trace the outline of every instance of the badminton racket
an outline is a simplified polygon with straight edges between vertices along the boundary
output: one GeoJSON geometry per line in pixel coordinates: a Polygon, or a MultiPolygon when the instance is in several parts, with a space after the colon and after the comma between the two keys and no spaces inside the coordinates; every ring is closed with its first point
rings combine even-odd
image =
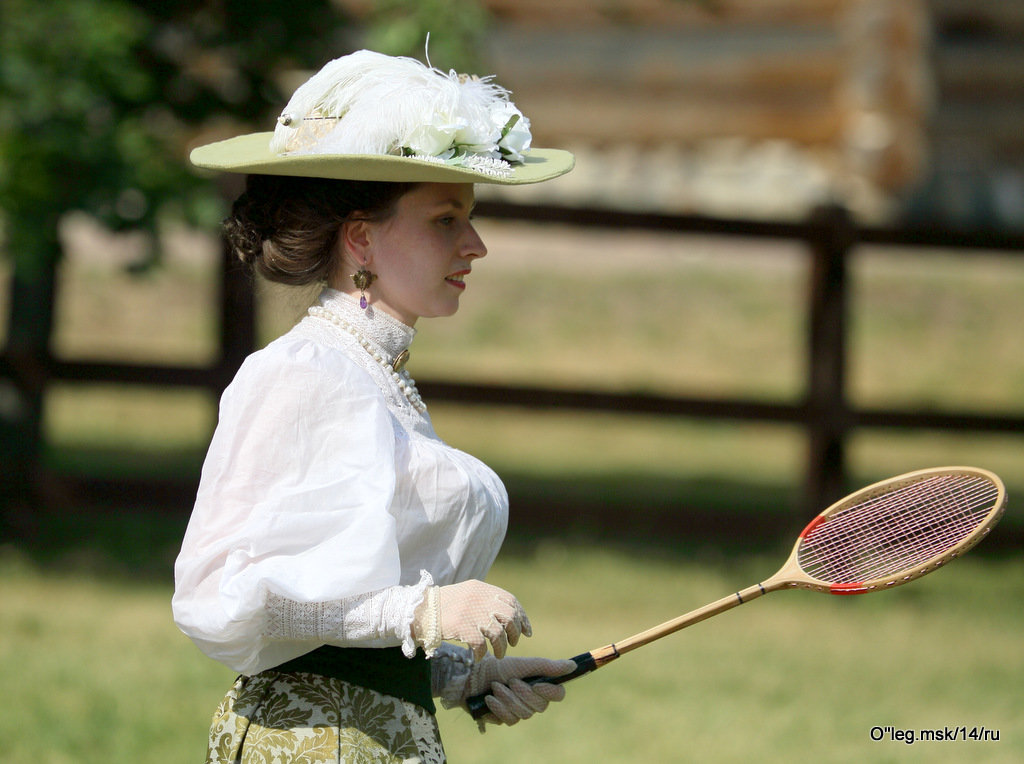
{"type": "MultiPolygon", "coordinates": [[[[526,682],[562,683],[598,669],[622,655],[682,629],[774,591],[799,588],[839,595],[861,594],[888,589],[916,579],[939,568],[972,548],[991,530],[1005,509],[1006,491],[1000,479],[990,471],[969,467],[948,467],[915,471],[875,483],[843,498],[819,514],[801,532],[786,563],[768,579],[623,640],[574,657],[577,669],[560,677],[529,677],[526,682]]],[[[484,693],[471,697],[466,704],[475,719],[488,714],[484,693]]]]}

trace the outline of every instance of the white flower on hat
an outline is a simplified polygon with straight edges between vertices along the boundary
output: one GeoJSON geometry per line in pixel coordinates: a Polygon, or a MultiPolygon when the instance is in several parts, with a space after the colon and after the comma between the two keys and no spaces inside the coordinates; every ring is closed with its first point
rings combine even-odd
{"type": "Polygon", "coordinates": [[[500,130],[488,121],[478,120],[463,123],[454,137],[456,146],[465,152],[493,158],[500,158],[497,144],[500,137],[500,130]]]}
{"type": "Polygon", "coordinates": [[[529,151],[532,139],[529,120],[509,101],[495,106],[495,119],[503,124],[498,143],[498,147],[502,157],[511,162],[523,162],[525,153],[529,151]]]}
{"type": "Polygon", "coordinates": [[[509,100],[508,91],[492,82],[492,78],[469,77],[450,71],[448,75],[410,58],[390,56],[363,50],[332,61],[296,90],[278,121],[270,148],[276,154],[382,154],[414,157],[478,168],[491,174],[511,173],[509,162],[522,162],[531,140],[529,122],[509,100]]]}
{"type": "Polygon", "coordinates": [[[431,121],[416,128],[403,142],[401,147],[406,155],[413,156],[421,155],[447,159],[451,158],[455,152],[456,137],[463,126],[461,123],[448,121],[439,115],[431,115],[431,121]]]}

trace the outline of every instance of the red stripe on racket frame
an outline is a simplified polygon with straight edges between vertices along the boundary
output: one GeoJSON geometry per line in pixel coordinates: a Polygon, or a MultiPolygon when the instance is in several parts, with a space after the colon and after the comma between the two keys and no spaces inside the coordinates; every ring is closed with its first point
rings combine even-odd
{"type": "Polygon", "coordinates": [[[819,515],[810,522],[799,535],[799,538],[803,539],[810,535],[816,528],[826,520],[826,516],[819,515]]]}
{"type": "Polygon", "coordinates": [[[854,583],[832,584],[830,587],[830,593],[837,595],[853,595],[866,593],[871,590],[859,582],[852,582],[854,583]]]}

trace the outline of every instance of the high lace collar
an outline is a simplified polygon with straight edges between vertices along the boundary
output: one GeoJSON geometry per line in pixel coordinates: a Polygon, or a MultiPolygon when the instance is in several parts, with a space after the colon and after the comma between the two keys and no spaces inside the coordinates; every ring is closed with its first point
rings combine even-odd
{"type": "Polygon", "coordinates": [[[382,310],[375,310],[372,305],[363,311],[354,297],[335,289],[325,288],[319,297],[318,304],[328,311],[340,317],[351,325],[365,338],[373,344],[388,361],[392,362],[408,349],[417,331],[382,310]]]}

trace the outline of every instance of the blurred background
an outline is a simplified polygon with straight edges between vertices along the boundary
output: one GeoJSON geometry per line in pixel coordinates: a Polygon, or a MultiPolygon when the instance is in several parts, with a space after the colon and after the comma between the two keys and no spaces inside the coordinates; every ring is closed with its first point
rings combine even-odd
{"type": "Polygon", "coordinates": [[[0,759],[13,762],[200,761],[209,715],[232,678],[191,646],[170,621],[171,570],[223,389],[244,356],[287,329],[315,295],[251,282],[224,255],[216,229],[240,181],[193,171],[185,160],[194,145],[270,126],[293,88],[329,59],[363,47],[425,59],[440,69],[495,74],[533,124],[534,145],[568,148],[578,156],[573,174],[530,188],[479,187],[478,227],[489,248],[453,321],[421,323],[410,366],[442,437],[492,464],[507,482],[513,504],[509,539],[491,578],[521,596],[537,629],[531,651],[568,656],[622,638],[771,574],[808,516],[855,487],[911,469],[963,462],[997,471],[1009,486],[1011,509],[995,533],[956,567],[867,603],[797,595],[702,624],[571,686],[570,701],[528,724],[480,735],[457,713],[441,714],[451,761],[847,760],[851,758],[1016,761],[1024,754],[1020,685],[1021,522],[1012,499],[1024,485],[1024,2],[1016,0],[350,0],[127,2],[123,0],[0,0],[0,697],[13,699],[0,720],[0,759]],[[981,730],[956,746],[872,741],[872,726],[981,730]],[[593,729],[605,713],[618,723],[593,729]]]}

